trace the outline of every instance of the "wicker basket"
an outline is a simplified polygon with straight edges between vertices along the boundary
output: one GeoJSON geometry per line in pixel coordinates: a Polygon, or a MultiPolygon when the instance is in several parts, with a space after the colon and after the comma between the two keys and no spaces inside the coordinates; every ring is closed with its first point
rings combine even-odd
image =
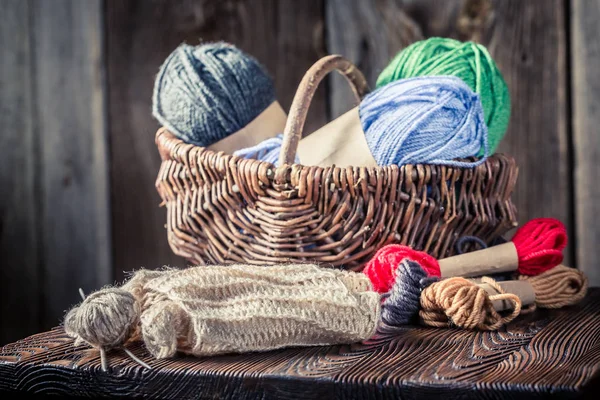
{"type": "Polygon", "coordinates": [[[510,197],[516,182],[518,170],[513,158],[497,153],[478,167],[465,169],[434,165],[410,165],[367,168],[358,166],[345,168],[306,166],[292,163],[302,131],[308,107],[318,84],[328,72],[336,70],[347,79],[359,100],[365,95],[367,86],[363,76],[350,62],[339,56],[329,56],[320,60],[308,70],[295,95],[285,129],[279,168],[267,162],[245,159],[185,143],[163,128],[157,130],[156,141],[163,162],[155,185],[167,210],[167,237],[172,250],[194,264],[241,262],[255,264],[294,262],[314,262],[356,270],[361,268],[377,249],[388,243],[403,243],[437,257],[455,254],[454,242],[463,235],[476,235],[489,243],[517,225],[516,211],[510,197]]]}

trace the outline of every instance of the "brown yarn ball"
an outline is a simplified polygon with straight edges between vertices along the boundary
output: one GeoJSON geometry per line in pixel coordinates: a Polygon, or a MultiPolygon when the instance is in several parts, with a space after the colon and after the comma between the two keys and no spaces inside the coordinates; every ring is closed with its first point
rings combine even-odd
{"type": "Polygon", "coordinates": [[[96,348],[110,348],[122,346],[128,340],[135,330],[139,321],[140,307],[131,293],[119,288],[106,288],[90,294],[80,305],[70,310],[65,317],[64,325],[66,333],[75,339],[83,341],[96,348]]]}
{"type": "Polygon", "coordinates": [[[536,276],[519,276],[519,280],[526,280],[530,282],[535,292],[537,307],[555,309],[576,304],[582,300],[586,295],[588,290],[588,280],[584,273],[574,268],[561,265],[559,265],[536,276]]]}
{"type": "Polygon", "coordinates": [[[425,325],[437,327],[455,326],[460,328],[486,330],[496,330],[518,316],[521,310],[521,302],[517,295],[503,292],[500,286],[492,279],[488,277],[483,277],[481,281],[494,287],[500,294],[491,296],[481,287],[469,280],[461,277],[453,277],[444,279],[429,286],[422,291],[420,299],[421,307],[419,314],[421,320],[425,325]],[[500,315],[494,308],[492,302],[497,299],[510,300],[514,305],[512,312],[506,316],[500,315]]]}

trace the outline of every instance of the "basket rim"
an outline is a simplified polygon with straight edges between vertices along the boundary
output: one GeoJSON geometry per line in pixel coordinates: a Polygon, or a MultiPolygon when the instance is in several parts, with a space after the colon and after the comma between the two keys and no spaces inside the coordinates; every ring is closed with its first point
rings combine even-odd
{"type": "Polygon", "coordinates": [[[183,162],[182,157],[192,151],[196,151],[198,156],[201,154],[207,157],[220,159],[228,165],[232,162],[236,163],[243,162],[248,162],[273,171],[300,167],[305,168],[318,168],[325,169],[329,168],[346,169],[368,169],[373,171],[380,172],[390,168],[397,168],[401,169],[410,168],[416,169],[436,167],[441,167],[457,171],[468,170],[478,170],[484,168],[491,163],[505,160],[513,164],[517,169],[516,160],[510,154],[502,152],[497,152],[489,156],[482,164],[472,167],[462,167],[437,164],[408,164],[398,165],[394,164],[385,166],[364,166],[356,165],[340,167],[335,165],[325,166],[319,166],[305,165],[301,163],[296,163],[277,166],[270,162],[254,159],[250,159],[226,153],[223,151],[216,151],[209,148],[185,142],[177,137],[166,127],[162,126],[157,131],[155,135],[155,142],[163,162],[169,160],[183,162]]]}

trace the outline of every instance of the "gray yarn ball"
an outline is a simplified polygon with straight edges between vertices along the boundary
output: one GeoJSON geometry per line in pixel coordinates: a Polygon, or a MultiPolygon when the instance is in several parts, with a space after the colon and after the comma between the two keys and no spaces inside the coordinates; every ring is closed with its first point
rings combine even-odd
{"type": "Polygon", "coordinates": [[[72,309],[67,313],[64,322],[64,327],[67,334],[72,337],[85,342],[96,348],[109,348],[118,347],[124,344],[133,332],[139,319],[139,307],[131,293],[119,288],[106,288],[90,294],[79,306],[72,309]]]}
{"type": "Polygon", "coordinates": [[[154,117],[175,135],[185,142],[205,147],[217,142],[244,127],[275,101],[274,83],[257,60],[230,44],[222,42],[217,42],[194,46],[182,44],[173,51],[162,65],[155,81],[152,112],[154,117]]]}

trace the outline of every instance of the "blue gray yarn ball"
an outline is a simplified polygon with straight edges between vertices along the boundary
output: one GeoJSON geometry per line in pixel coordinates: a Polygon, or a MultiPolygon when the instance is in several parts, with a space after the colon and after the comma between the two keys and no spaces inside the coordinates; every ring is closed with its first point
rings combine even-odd
{"type": "Polygon", "coordinates": [[[420,299],[421,291],[439,279],[436,277],[428,277],[424,269],[416,262],[405,258],[400,264],[396,271],[396,280],[391,290],[386,294],[386,298],[383,304],[381,317],[383,322],[390,326],[401,326],[417,323],[420,307],[420,299]]]}
{"type": "Polygon", "coordinates": [[[257,60],[230,44],[222,42],[217,42],[194,46],[182,44],[173,51],[162,65],[156,78],[153,96],[153,115],[160,123],[185,142],[205,147],[221,140],[244,127],[275,101],[275,91],[273,82],[262,65],[257,60]]]}

